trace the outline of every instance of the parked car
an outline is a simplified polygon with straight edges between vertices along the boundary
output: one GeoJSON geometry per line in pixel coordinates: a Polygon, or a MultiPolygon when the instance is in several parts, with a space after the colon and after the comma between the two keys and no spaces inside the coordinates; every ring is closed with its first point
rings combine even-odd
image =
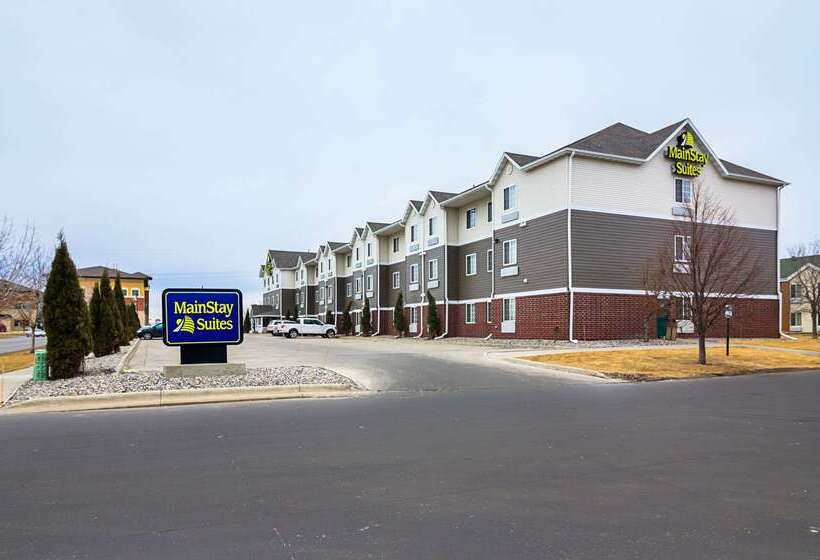
{"type": "Polygon", "coordinates": [[[273,336],[282,336],[282,326],[288,324],[295,324],[295,321],[291,320],[283,319],[285,320],[277,320],[271,321],[267,327],[267,331],[273,336]]]}
{"type": "MultiPolygon", "coordinates": [[[[43,329],[37,328],[36,328],[33,333],[35,337],[45,337],[46,335],[45,331],[43,329]]],[[[30,329],[26,329],[25,333],[27,337],[31,337],[32,336],[32,332],[30,329]]]]}
{"type": "Polygon", "coordinates": [[[150,340],[154,338],[162,338],[164,334],[164,326],[161,322],[153,325],[141,327],[136,333],[137,337],[146,340],[150,340]]]}
{"type": "Polygon", "coordinates": [[[306,318],[301,318],[289,324],[283,325],[281,328],[282,332],[290,338],[295,338],[301,335],[312,335],[326,337],[324,338],[336,336],[336,331],[335,326],[324,323],[318,319],[306,318]]]}

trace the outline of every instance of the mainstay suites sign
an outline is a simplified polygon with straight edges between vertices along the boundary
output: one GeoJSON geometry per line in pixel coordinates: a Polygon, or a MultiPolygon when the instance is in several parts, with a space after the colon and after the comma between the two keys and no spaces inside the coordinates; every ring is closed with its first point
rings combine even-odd
{"type": "Polygon", "coordinates": [[[165,344],[172,346],[211,344],[217,345],[240,344],[243,338],[242,325],[242,296],[240,291],[235,289],[165,289],[163,293],[163,319],[165,327],[165,344]]]}
{"type": "Polygon", "coordinates": [[[707,165],[709,160],[708,154],[703,153],[694,148],[694,135],[688,131],[683,131],[677,138],[677,144],[668,146],[665,153],[666,158],[673,160],[672,167],[672,172],[677,175],[696,177],[701,175],[703,166],[707,165]]]}

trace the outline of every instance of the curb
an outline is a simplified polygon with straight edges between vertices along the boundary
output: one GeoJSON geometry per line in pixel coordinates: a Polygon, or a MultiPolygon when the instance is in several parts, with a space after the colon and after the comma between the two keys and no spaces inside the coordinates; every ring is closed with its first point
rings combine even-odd
{"type": "Polygon", "coordinates": [[[601,372],[586,369],[529,360],[525,359],[526,356],[518,357],[503,357],[499,359],[521,365],[530,366],[557,372],[569,373],[602,379],[612,382],[624,382],[629,380],[611,376],[601,372]]]}
{"type": "Polygon", "coordinates": [[[15,414],[41,412],[57,412],[167,406],[190,404],[219,403],[279,399],[345,397],[359,392],[350,385],[342,384],[317,384],[315,385],[283,385],[279,386],[196,389],[180,389],[74,396],[47,397],[8,404],[0,410],[0,414],[15,414]]]}
{"type": "Polygon", "coordinates": [[[135,343],[131,347],[127,353],[123,356],[116,367],[115,372],[117,374],[121,373],[124,369],[126,365],[130,360],[133,355],[141,342],[141,339],[137,338],[135,343]]]}

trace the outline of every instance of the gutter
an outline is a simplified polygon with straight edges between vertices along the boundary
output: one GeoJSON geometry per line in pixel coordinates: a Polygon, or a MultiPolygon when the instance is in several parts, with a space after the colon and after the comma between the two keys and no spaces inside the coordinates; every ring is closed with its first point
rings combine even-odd
{"type": "Polygon", "coordinates": [[[778,295],[778,315],[777,320],[779,336],[796,341],[796,338],[784,333],[782,329],[783,319],[783,297],[781,282],[781,273],[779,251],[779,238],[780,216],[780,207],[781,209],[780,197],[783,186],[777,187],[776,210],[776,227],[777,225],[776,258],[777,263],[776,270],[776,288],[778,295]]]}
{"type": "MultiPolygon", "coordinates": [[[[491,248],[493,256],[491,279],[490,310],[492,308],[495,290],[495,258],[496,254],[495,241],[495,216],[493,215],[493,221],[491,229],[491,248]]],[[[494,191],[489,184],[485,184],[484,187],[491,195],[491,205],[493,201],[492,195],[494,191]]],[[[493,336],[492,330],[483,340],[490,340],[493,336]]],[[[493,204],[493,214],[495,213],[495,208],[493,204]]]]}
{"type": "MultiPolygon", "coordinates": [[[[420,268],[419,284],[421,301],[419,307],[419,323],[417,325],[419,332],[414,338],[422,338],[424,333],[424,301],[426,297],[426,290],[422,288],[427,286],[424,275],[424,257],[426,252],[422,250],[418,252],[420,260],[420,268]]],[[[421,229],[424,229],[424,224],[422,220],[421,229]]],[[[420,244],[423,243],[420,235],[420,244]]]]}
{"type": "Polygon", "coordinates": [[[575,152],[574,150],[570,152],[567,165],[567,262],[568,269],[567,272],[569,303],[568,332],[568,340],[572,343],[578,343],[578,340],[574,338],[574,292],[572,286],[572,247],[571,224],[571,207],[572,165],[575,152]]]}
{"type": "MultiPolygon", "coordinates": [[[[449,329],[449,303],[448,290],[449,286],[448,279],[447,254],[448,245],[446,242],[448,233],[447,222],[448,213],[447,208],[444,208],[444,212],[443,229],[445,242],[443,245],[444,259],[444,284],[445,320],[445,329],[443,333],[437,337],[435,337],[435,340],[443,339],[448,335],[449,329]]],[[[478,260],[476,257],[476,268],[478,268],[478,260]]]]}

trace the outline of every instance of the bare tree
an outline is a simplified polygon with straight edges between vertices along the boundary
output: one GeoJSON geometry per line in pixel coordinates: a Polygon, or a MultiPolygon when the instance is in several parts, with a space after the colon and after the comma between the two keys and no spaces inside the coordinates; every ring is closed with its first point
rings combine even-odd
{"type": "Polygon", "coordinates": [[[664,292],[688,302],[694,332],[697,336],[699,349],[698,364],[706,364],[706,339],[708,331],[723,315],[726,307],[745,294],[755,293],[761,286],[761,265],[759,252],[744,230],[735,225],[734,212],[720,203],[700,182],[693,190],[691,203],[686,206],[685,216],[672,227],[672,237],[659,253],[656,264],[664,292]]]}
{"type": "Polygon", "coordinates": [[[36,342],[35,332],[37,325],[41,322],[42,304],[44,292],[48,277],[49,262],[41,245],[35,245],[23,270],[21,281],[21,290],[19,294],[20,304],[17,313],[26,323],[31,335],[31,354],[35,351],[36,342]]]}
{"type": "Polygon", "coordinates": [[[37,247],[35,227],[28,225],[21,230],[16,230],[13,222],[4,216],[0,222],[0,309],[14,305],[19,295],[19,286],[23,281],[33,253],[37,247]]]}
{"type": "Polygon", "coordinates": [[[804,259],[806,263],[798,268],[792,282],[794,284],[799,284],[802,299],[808,304],[811,316],[813,338],[818,338],[818,314],[820,310],[820,266],[810,261],[809,257],[816,257],[820,263],[820,238],[808,244],[801,243],[789,249],[790,257],[804,259]]]}

